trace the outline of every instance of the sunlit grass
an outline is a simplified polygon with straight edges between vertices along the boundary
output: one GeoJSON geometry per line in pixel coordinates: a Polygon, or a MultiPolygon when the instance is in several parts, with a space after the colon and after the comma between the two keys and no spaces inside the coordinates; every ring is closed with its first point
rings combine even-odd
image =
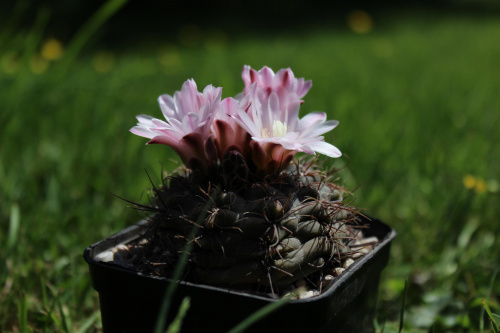
{"type": "Polygon", "coordinates": [[[63,63],[69,47],[42,36],[48,15],[42,11],[31,32],[21,35],[0,36],[0,141],[0,258],[4,258],[0,272],[0,330],[11,331],[25,327],[48,332],[56,331],[99,330],[97,294],[91,288],[87,267],[81,256],[85,247],[142,218],[110,193],[145,203],[149,184],[144,168],[158,181],[162,169],[171,172],[179,163],[171,150],[160,146],[144,146],[145,141],[129,133],[138,113],[161,115],[155,99],[161,94],[175,92],[185,79],[193,77],[201,88],[210,83],[224,87],[223,96],[231,96],[243,90],[240,73],[244,63],[259,69],[265,64],[276,70],[290,66],[297,76],[314,80],[302,112],[322,110],[341,123],[327,138],[347,156],[337,163],[348,165],[343,174],[347,186],[356,189],[356,204],[393,226],[399,233],[393,245],[391,261],[383,276],[378,322],[387,321],[385,333],[397,327],[405,278],[410,278],[406,302],[405,331],[426,331],[432,324],[436,330],[450,328],[479,331],[483,298],[488,299],[492,313],[498,313],[500,286],[493,278],[499,267],[499,235],[500,113],[498,62],[500,55],[500,25],[494,17],[433,16],[427,13],[394,18],[372,15],[370,29],[361,34],[349,29],[347,16],[345,29],[323,28],[264,36],[250,34],[240,39],[220,31],[203,31],[192,27],[182,30],[180,43],[159,42],[153,46],[123,50],[89,50],[84,55],[69,48],[74,63],[63,63]]]}

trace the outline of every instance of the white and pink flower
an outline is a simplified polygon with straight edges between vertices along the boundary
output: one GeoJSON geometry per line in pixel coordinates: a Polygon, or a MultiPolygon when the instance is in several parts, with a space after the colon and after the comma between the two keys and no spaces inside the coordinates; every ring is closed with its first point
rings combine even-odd
{"type": "MultiPolygon", "coordinates": [[[[334,120],[326,121],[326,114],[322,112],[312,112],[299,119],[299,110],[301,103],[300,99],[291,100],[290,98],[280,99],[277,93],[273,91],[266,97],[258,91],[262,89],[258,84],[254,83],[249,91],[248,107],[244,110],[240,109],[234,118],[236,122],[250,134],[253,141],[252,149],[254,153],[254,163],[269,172],[286,167],[295,154],[300,151],[309,154],[321,153],[333,158],[340,157],[342,152],[334,146],[325,142],[322,135],[336,127],[339,122],[334,120]],[[286,102],[286,107],[280,104],[286,102]]],[[[289,96],[286,91],[281,90],[282,96],[289,96]]]]}
{"type": "Polygon", "coordinates": [[[166,121],[161,120],[145,115],[141,115],[137,117],[139,124],[130,130],[134,134],[151,139],[147,144],[164,144],[173,148],[188,167],[193,168],[206,165],[216,158],[211,131],[213,113],[218,109],[221,99],[222,88],[216,88],[211,85],[207,86],[202,93],[198,92],[196,84],[193,79],[185,81],[180,91],[175,92],[173,97],[169,95],[163,95],[158,98],[159,104],[166,121]]]}

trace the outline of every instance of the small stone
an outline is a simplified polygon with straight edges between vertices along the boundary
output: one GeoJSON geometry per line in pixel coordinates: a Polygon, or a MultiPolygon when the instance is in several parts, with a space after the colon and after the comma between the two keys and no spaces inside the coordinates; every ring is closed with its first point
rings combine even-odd
{"type": "Polygon", "coordinates": [[[113,249],[114,257],[114,262],[121,265],[122,266],[126,266],[126,259],[129,255],[129,250],[128,246],[124,245],[125,244],[120,244],[113,249]],[[120,263],[117,263],[117,260],[120,260],[120,263]]]}
{"type": "Polygon", "coordinates": [[[374,236],[370,237],[368,237],[361,240],[360,241],[360,242],[361,245],[366,244],[369,244],[365,246],[362,248],[365,249],[367,251],[366,253],[372,250],[374,245],[379,242],[378,238],[374,236]]]}
{"type": "Polygon", "coordinates": [[[379,241],[379,239],[375,236],[370,236],[372,237],[368,237],[360,240],[360,243],[363,244],[374,243],[378,243],[379,241]]]}
{"type": "Polygon", "coordinates": [[[129,247],[124,244],[120,244],[118,245],[112,250],[114,253],[119,252],[125,251],[127,252],[129,251],[129,247]]]}
{"type": "Polygon", "coordinates": [[[362,247],[364,248],[357,249],[355,253],[353,253],[352,258],[355,259],[360,257],[370,252],[371,248],[369,250],[368,246],[366,247],[362,247]]]}
{"type": "Polygon", "coordinates": [[[332,275],[326,275],[325,277],[324,275],[322,282],[321,280],[321,285],[322,289],[326,287],[333,281],[335,277],[332,275]]]}
{"type": "Polygon", "coordinates": [[[113,261],[113,257],[114,255],[112,251],[107,251],[99,253],[95,257],[94,255],[94,260],[102,262],[111,262],[113,261]]]}
{"type": "Polygon", "coordinates": [[[336,276],[339,276],[345,269],[346,268],[337,267],[336,269],[335,267],[335,272],[336,276]]]}
{"type": "Polygon", "coordinates": [[[354,263],[354,260],[350,258],[349,258],[345,260],[342,266],[343,268],[347,268],[354,263]]]}
{"type": "Polygon", "coordinates": [[[309,291],[304,291],[300,292],[299,297],[299,299],[305,299],[313,297],[319,295],[319,291],[317,290],[307,290],[309,291]]]}

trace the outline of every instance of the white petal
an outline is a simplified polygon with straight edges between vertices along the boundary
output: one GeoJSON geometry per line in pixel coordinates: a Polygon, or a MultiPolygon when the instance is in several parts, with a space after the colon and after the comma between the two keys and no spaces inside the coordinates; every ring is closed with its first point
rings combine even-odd
{"type": "Polygon", "coordinates": [[[323,123],[317,126],[312,126],[307,130],[302,133],[301,132],[302,137],[316,137],[332,130],[337,126],[338,126],[339,122],[335,120],[331,120],[323,123]]]}
{"type": "Polygon", "coordinates": [[[157,134],[149,129],[150,128],[145,127],[138,125],[140,126],[135,126],[130,129],[130,132],[139,136],[145,137],[151,139],[155,136],[157,135],[157,134]]]}
{"type": "Polygon", "coordinates": [[[312,112],[307,114],[302,118],[301,118],[298,124],[298,129],[300,132],[304,132],[312,127],[314,127],[323,122],[326,120],[326,113],[322,112],[312,112]]]}
{"type": "Polygon", "coordinates": [[[317,141],[315,142],[309,143],[307,146],[311,149],[317,152],[328,156],[334,158],[340,157],[342,155],[339,149],[332,145],[326,142],[322,141],[317,141]]]}
{"type": "Polygon", "coordinates": [[[158,100],[160,107],[161,110],[164,116],[167,120],[172,117],[175,117],[176,113],[174,99],[169,95],[164,94],[159,97],[158,100]]]}
{"type": "Polygon", "coordinates": [[[246,112],[240,109],[237,116],[231,116],[239,125],[251,135],[256,137],[260,137],[261,133],[261,129],[256,126],[256,125],[248,115],[246,112]]]}

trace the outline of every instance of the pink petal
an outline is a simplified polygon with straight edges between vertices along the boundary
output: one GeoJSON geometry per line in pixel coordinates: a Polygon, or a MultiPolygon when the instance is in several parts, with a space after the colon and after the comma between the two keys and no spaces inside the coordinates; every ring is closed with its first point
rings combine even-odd
{"type": "Polygon", "coordinates": [[[169,146],[175,149],[179,145],[179,141],[175,138],[171,136],[167,135],[157,135],[148,142],[147,144],[161,144],[169,146]]]}
{"type": "Polygon", "coordinates": [[[242,78],[244,82],[245,86],[245,90],[249,87],[251,86],[252,82],[251,76],[250,71],[251,73],[251,67],[247,65],[244,65],[243,67],[242,74],[242,78]]]}
{"type": "Polygon", "coordinates": [[[310,80],[304,81],[303,77],[302,79],[298,79],[297,84],[296,92],[299,98],[301,98],[305,96],[310,89],[312,85],[312,81],[310,80]]]}
{"type": "Polygon", "coordinates": [[[253,136],[260,136],[260,134],[259,130],[255,125],[251,118],[250,118],[246,112],[240,109],[237,116],[231,116],[238,124],[250,134],[253,136]]]}
{"type": "Polygon", "coordinates": [[[221,99],[222,89],[221,87],[215,87],[210,84],[205,87],[203,93],[203,97],[207,100],[204,102],[208,101],[212,102],[216,100],[220,100],[221,99]]]}
{"type": "Polygon", "coordinates": [[[275,74],[274,73],[269,67],[265,66],[259,71],[259,72],[261,80],[262,80],[262,85],[265,87],[272,87],[275,74]]]}
{"type": "Polygon", "coordinates": [[[184,114],[189,112],[198,111],[199,107],[198,101],[198,97],[199,93],[195,81],[191,79],[185,81],[182,87],[180,92],[176,92],[174,95],[174,101],[176,105],[179,115],[184,114]]]}
{"type": "Polygon", "coordinates": [[[220,106],[217,110],[216,115],[217,118],[227,120],[227,119],[231,119],[232,120],[233,119],[227,116],[235,116],[237,115],[240,108],[239,103],[236,99],[229,97],[221,101],[220,106]]]}
{"type": "Polygon", "coordinates": [[[171,128],[171,127],[167,122],[154,118],[151,119],[151,120],[153,127],[158,128],[171,128]]]}
{"type": "Polygon", "coordinates": [[[292,85],[294,77],[293,73],[290,68],[286,68],[288,69],[281,69],[277,72],[276,76],[276,80],[279,85],[286,89],[290,89],[292,85]]]}
{"type": "Polygon", "coordinates": [[[298,119],[300,108],[300,103],[298,100],[297,102],[293,102],[288,105],[285,115],[285,123],[289,129],[290,130],[295,130],[299,121],[299,117],[298,119]]]}

